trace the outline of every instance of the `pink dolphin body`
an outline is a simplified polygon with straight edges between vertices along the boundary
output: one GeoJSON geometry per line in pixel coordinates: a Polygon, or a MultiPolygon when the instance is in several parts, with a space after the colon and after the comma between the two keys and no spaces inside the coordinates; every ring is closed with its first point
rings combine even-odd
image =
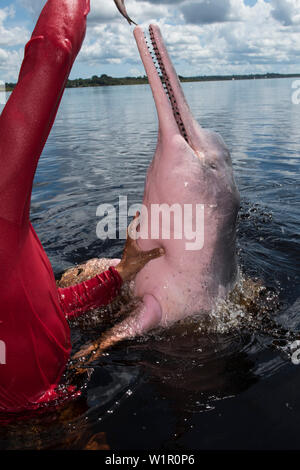
{"type": "MultiPolygon", "coordinates": [[[[236,254],[236,222],[240,201],[239,195],[234,179],[230,154],[221,137],[215,133],[201,128],[192,115],[184,96],[181,86],[166,49],[158,26],[152,24],[149,29],[152,44],[162,75],[162,82],[154,65],[141,27],[136,27],[134,33],[138,48],[147,73],[157,109],[159,124],[158,142],[154,158],[148,170],[143,203],[149,214],[141,218],[141,233],[148,233],[148,239],[140,239],[138,243],[142,249],[150,249],[159,245],[163,246],[166,253],[164,257],[150,262],[137,276],[135,291],[137,296],[145,299],[145,304],[149,305],[144,314],[146,324],[166,326],[189,315],[210,312],[219,298],[224,298],[235,285],[238,272],[236,254]],[[173,220],[170,227],[170,239],[163,239],[161,227],[158,241],[154,240],[151,229],[151,216],[158,205],[168,204],[159,223],[164,225],[169,222],[166,215],[170,207],[174,208],[178,222],[181,212],[182,222],[182,230],[177,239],[180,226],[173,220]],[[190,237],[195,232],[192,244],[190,237]]],[[[155,215],[152,219],[157,223],[155,215]]]]}
{"type": "Polygon", "coordinates": [[[136,277],[135,286],[135,295],[142,299],[141,306],[134,311],[132,315],[115,326],[84,352],[85,354],[98,349],[98,355],[106,348],[121,340],[139,335],[159,326],[166,327],[179,320],[194,314],[206,314],[212,311],[218,299],[225,297],[236,284],[238,273],[236,250],[236,223],[240,202],[239,193],[234,180],[232,165],[229,151],[221,137],[215,133],[201,128],[192,115],[184,96],[181,86],[166,49],[158,26],[152,24],[149,29],[153,49],[162,74],[161,80],[148,48],[142,29],[138,26],[134,29],[134,34],[153,94],[157,110],[159,123],[158,141],[156,151],[147,173],[143,204],[147,211],[142,210],[140,221],[140,237],[137,244],[145,251],[162,245],[166,252],[163,257],[150,261],[136,277]],[[159,218],[155,217],[158,207],[163,214],[159,218]]]}

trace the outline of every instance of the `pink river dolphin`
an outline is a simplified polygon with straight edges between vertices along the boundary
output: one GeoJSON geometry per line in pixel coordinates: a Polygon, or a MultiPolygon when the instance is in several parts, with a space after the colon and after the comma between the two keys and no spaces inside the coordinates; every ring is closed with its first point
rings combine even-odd
{"type": "Polygon", "coordinates": [[[143,204],[148,209],[146,217],[141,217],[141,234],[144,224],[148,224],[148,237],[144,241],[141,237],[138,243],[142,249],[150,249],[162,244],[166,254],[162,258],[152,261],[138,274],[136,281],[135,294],[144,299],[145,305],[149,305],[145,313],[146,323],[158,324],[165,326],[185,317],[197,313],[210,312],[219,298],[224,298],[235,285],[238,272],[236,254],[236,223],[240,200],[238,191],[235,183],[229,150],[220,136],[213,132],[203,129],[193,117],[186,100],[166,48],[158,26],[150,25],[150,38],[162,77],[162,82],[155,67],[141,28],[136,26],[134,34],[153,94],[157,110],[159,123],[158,142],[155,154],[147,175],[143,204]],[[152,240],[151,220],[157,221],[153,213],[161,204],[168,204],[162,212],[162,224],[167,223],[169,207],[173,207],[177,222],[171,223],[170,229],[171,235],[170,239],[164,239],[152,240]]]}
{"type": "Polygon", "coordinates": [[[159,126],[156,152],[148,170],[145,187],[138,243],[144,251],[163,245],[165,255],[149,262],[137,276],[135,282],[135,296],[141,299],[141,304],[133,313],[111,329],[97,342],[83,351],[82,353],[98,355],[106,348],[121,340],[134,337],[160,326],[165,327],[188,316],[209,314],[215,306],[218,299],[224,299],[236,284],[238,275],[236,251],[236,224],[240,201],[239,193],[234,178],[230,153],[222,138],[214,132],[202,128],[193,117],[171,61],[158,26],[150,25],[149,29],[152,54],[149,50],[142,28],[137,26],[133,32],[151,87],[157,111],[159,126]],[[161,77],[153,60],[154,54],[161,77]]]}

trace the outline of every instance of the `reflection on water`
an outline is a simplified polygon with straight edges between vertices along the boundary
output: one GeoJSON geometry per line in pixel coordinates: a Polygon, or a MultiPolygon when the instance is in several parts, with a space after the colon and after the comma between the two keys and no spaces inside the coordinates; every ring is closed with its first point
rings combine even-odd
{"type": "MultiPolygon", "coordinates": [[[[3,423],[0,435],[0,448],[92,448],[133,449],[297,448],[300,378],[299,368],[291,364],[286,349],[290,330],[296,338],[300,326],[299,293],[299,201],[300,107],[291,103],[292,79],[197,83],[184,84],[185,94],[195,116],[201,124],[220,133],[231,150],[235,174],[242,199],[238,232],[238,248],[241,269],[245,278],[265,287],[262,294],[257,291],[255,303],[244,296],[243,322],[221,334],[215,331],[203,332],[194,319],[153,335],[121,343],[95,363],[90,380],[84,382],[81,398],[57,410],[31,416],[17,422],[3,423]]],[[[32,200],[32,222],[49,256],[57,276],[68,267],[94,257],[120,257],[123,241],[114,240],[103,242],[96,238],[96,207],[103,202],[117,205],[119,196],[128,196],[128,205],[142,201],[145,175],[156,146],[157,122],[152,95],[147,86],[67,90],[36,175],[32,200]]],[[[74,350],[99,335],[99,327],[88,325],[72,327],[74,350]]],[[[227,314],[236,315],[234,303],[227,305],[227,314]]]]}

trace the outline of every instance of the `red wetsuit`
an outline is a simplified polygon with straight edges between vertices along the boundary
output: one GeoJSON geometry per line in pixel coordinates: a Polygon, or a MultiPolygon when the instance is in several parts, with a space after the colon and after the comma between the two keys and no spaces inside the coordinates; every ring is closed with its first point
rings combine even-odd
{"type": "Polygon", "coordinates": [[[107,304],[117,293],[123,281],[114,268],[91,280],[71,288],[57,290],[51,265],[29,220],[30,203],[33,180],[39,158],[53,124],[69,73],[83,41],[86,27],[86,17],[89,11],[89,0],[49,0],[41,14],[31,39],[27,45],[18,83],[10,97],[0,117],[0,344],[1,348],[0,367],[0,411],[18,411],[33,408],[38,404],[52,399],[55,395],[54,389],[59,382],[70,355],[70,332],[66,317],[79,315],[96,306],[107,304]]]}

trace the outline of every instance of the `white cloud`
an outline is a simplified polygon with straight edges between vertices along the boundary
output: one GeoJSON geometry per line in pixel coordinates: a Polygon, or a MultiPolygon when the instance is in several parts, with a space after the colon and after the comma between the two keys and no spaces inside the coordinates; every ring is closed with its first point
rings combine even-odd
{"type": "Polygon", "coordinates": [[[18,75],[19,69],[22,61],[23,53],[23,49],[17,50],[8,51],[0,47],[0,78],[4,81],[15,81],[18,75]]]}
{"type": "MultiPolygon", "coordinates": [[[[268,2],[260,0],[252,7],[244,5],[244,0],[126,0],[128,14],[143,26],[147,26],[151,22],[156,22],[160,26],[170,53],[175,63],[178,73],[182,75],[192,75],[263,72],[300,72],[299,58],[300,44],[300,0],[272,0],[268,2]]],[[[120,76],[135,74],[134,70],[144,73],[132,34],[132,30],[116,9],[113,0],[91,0],[91,12],[88,19],[88,27],[86,39],[76,63],[76,71],[84,76],[96,74],[109,73],[120,76]]],[[[11,70],[16,76],[16,68],[21,54],[16,49],[11,57],[7,45],[19,44],[24,41],[25,27],[22,33],[6,26],[0,40],[7,42],[1,46],[3,51],[7,52],[6,65],[11,61],[11,70]]],[[[19,0],[32,14],[37,16],[44,2],[39,0],[19,0]]],[[[9,17],[13,14],[11,10],[0,9],[0,28],[9,23],[9,17]]]]}
{"type": "Polygon", "coordinates": [[[0,46],[16,46],[24,43],[28,37],[29,33],[25,27],[21,27],[17,26],[9,28],[5,24],[8,19],[14,18],[15,14],[15,8],[12,6],[6,7],[0,10],[0,46]]]}
{"type": "Polygon", "coordinates": [[[218,23],[222,22],[229,21],[230,17],[230,13],[231,7],[230,0],[222,0],[222,3],[218,0],[201,0],[197,1],[193,0],[184,3],[181,8],[181,10],[187,23],[198,24],[207,24],[218,23]]]}
{"type": "Polygon", "coordinates": [[[300,0],[272,0],[272,5],[271,16],[285,26],[290,26],[294,24],[300,24],[300,0]]]}
{"type": "Polygon", "coordinates": [[[18,74],[18,71],[20,67],[23,55],[23,51],[18,46],[25,44],[29,37],[29,32],[25,27],[19,26],[7,26],[8,22],[14,19],[15,13],[15,8],[11,5],[10,7],[0,8],[0,78],[6,81],[15,80],[18,74]]]}

